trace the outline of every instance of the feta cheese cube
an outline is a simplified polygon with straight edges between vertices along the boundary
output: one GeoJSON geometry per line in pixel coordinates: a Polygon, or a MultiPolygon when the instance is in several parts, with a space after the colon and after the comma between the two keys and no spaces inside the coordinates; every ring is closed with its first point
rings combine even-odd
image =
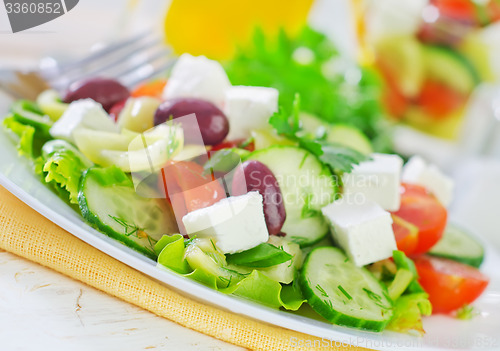
{"type": "Polygon", "coordinates": [[[189,54],[182,54],[173,68],[163,93],[163,99],[184,98],[196,98],[210,101],[220,108],[223,106],[225,92],[231,85],[226,73],[220,63],[209,59],[204,56],[193,56],[189,54]]]}
{"type": "Polygon", "coordinates": [[[397,211],[400,206],[400,178],[403,161],[398,155],[376,154],[371,154],[372,160],[366,161],[354,166],[352,172],[343,176],[344,193],[344,197],[348,199],[354,196],[361,196],[365,199],[374,201],[384,209],[390,211],[397,211]]]}
{"type": "Polygon", "coordinates": [[[73,143],[75,142],[73,134],[76,130],[83,129],[88,129],[118,133],[120,128],[114,123],[100,104],[91,99],[83,99],[72,102],[63,114],[60,119],[55,122],[49,131],[52,137],[66,140],[73,143]]]}
{"type": "Polygon", "coordinates": [[[201,238],[206,237],[210,237],[214,239],[217,245],[223,253],[234,253],[244,251],[254,247],[268,240],[269,236],[265,221],[263,209],[263,198],[258,192],[254,191],[240,196],[233,196],[223,199],[211,206],[193,211],[185,215],[182,219],[188,235],[196,235],[201,238]]]}
{"type": "Polygon", "coordinates": [[[228,139],[239,139],[249,137],[251,130],[267,128],[269,118],[278,110],[278,90],[273,88],[249,86],[234,86],[227,90],[225,96],[224,112],[228,118],[230,123],[230,129],[228,139]]]}
{"type": "Polygon", "coordinates": [[[330,204],[322,209],[323,214],[331,224],[333,238],[344,251],[353,263],[358,266],[363,266],[392,256],[393,250],[397,250],[396,242],[392,228],[392,219],[390,213],[384,210],[373,201],[367,201],[361,204],[352,204],[341,199],[330,204]]]}
{"type": "Polygon", "coordinates": [[[438,167],[432,164],[428,164],[421,156],[413,156],[403,168],[402,177],[402,181],[408,183],[420,185],[426,187],[429,192],[433,193],[438,200],[447,208],[451,203],[453,196],[454,183],[452,179],[441,172],[438,167]]]}

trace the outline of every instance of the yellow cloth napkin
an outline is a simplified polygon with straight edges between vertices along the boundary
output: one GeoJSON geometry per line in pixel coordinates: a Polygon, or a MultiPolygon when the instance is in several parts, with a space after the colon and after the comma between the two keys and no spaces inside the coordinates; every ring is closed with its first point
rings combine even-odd
{"type": "MultiPolygon", "coordinates": [[[[118,261],[83,242],[33,210],[18,199],[4,188],[0,186],[0,248],[41,264],[123,300],[143,308],[186,327],[227,342],[254,350],[297,350],[299,345],[313,345],[306,350],[333,349],[330,347],[313,347],[320,344],[321,339],[263,323],[192,300],[168,288],[160,283],[118,261]]],[[[361,350],[362,348],[346,346],[339,346],[337,350],[361,350]]]]}

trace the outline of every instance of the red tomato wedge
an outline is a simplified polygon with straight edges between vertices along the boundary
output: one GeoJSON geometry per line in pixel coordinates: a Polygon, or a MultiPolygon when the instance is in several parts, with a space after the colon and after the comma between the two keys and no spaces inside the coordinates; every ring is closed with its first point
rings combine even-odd
{"type": "Polygon", "coordinates": [[[131,97],[137,97],[146,96],[155,97],[161,99],[164,88],[167,82],[165,79],[159,79],[144,83],[135,88],[131,93],[131,97]]]}
{"type": "Polygon", "coordinates": [[[442,237],[447,221],[447,211],[438,200],[427,192],[425,188],[417,185],[403,184],[402,185],[401,204],[400,209],[392,214],[412,224],[418,228],[418,237],[417,244],[412,253],[407,254],[421,254],[426,252],[442,237]]]}
{"type": "Polygon", "coordinates": [[[394,233],[397,245],[398,250],[402,251],[408,256],[412,255],[417,247],[418,241],[418,235],[419,229],[414,225],[410,223],[395,215],[392,215],[393,222],[392,226],[394,233]]]}
{"type": "Polygon", "coordinates": [[[438,8],[441,14],[445,16],[451,17],[460,20],[465,20],[474,21],[476,18],[476,13],[475,6],[473,2],[469,0],[432,0],[431,3],[438,8]]]}
{"type": "Polygon", "coordinates": [[[463,106],[466,100],[467,96],[452,89],[446,85],[438,82],[426,81],[423,86],[419,96],[417,98],[416,102],[427,115],[432,118],[438,120],[448,117],[452,113],[463,106]]]}
{"type": "Polygon", "coordinates": [[[430,3],[437,7],[441,16],[449,17],[453,19],[467,23],[478,25],[485,25],[499,20],[500,16],[500,6],[497,1],[493,1],[477,2],[469,0],[432,0],[430,3]]]}
{"type": "Polygon", "coordinates": [[[478,298],[488,285],[489,279],[478,270],[470,266],[451,260],[423,255],[413,259],[415,263],[419,277],[419,282],[429,295],[429,299],[433,308],[433,313],[449,313],[467,304],[471,303],[478,298]]]}
{"type": "MultiPolygon", "coordinates": [[[[162,169],[159,180],[159,188],[164,190],[167,197],[171,203],[178,222],[186,214],[192,211],[210,206],[222,199],[226,197],[223,186],[210,174],[204,174],[203,167],[194,162],[186,161],[174,162],[172,161],[162,169]]],[[[183,230],[181,221],[178,226],[183,230]]]]}

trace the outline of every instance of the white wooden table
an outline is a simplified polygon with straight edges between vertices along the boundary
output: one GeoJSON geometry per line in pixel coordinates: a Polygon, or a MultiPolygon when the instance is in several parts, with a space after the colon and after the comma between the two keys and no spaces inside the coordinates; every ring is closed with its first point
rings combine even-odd
{"type": "Polygon", "coordinates": [[[122,351],[153,350],[242,350],[242,349],[186,328],[95,289],[42,266],[4,251],[0,251],[0,350],[11,351],[45,350],[58,351],[105,351],[118,350],[122,351]]]}

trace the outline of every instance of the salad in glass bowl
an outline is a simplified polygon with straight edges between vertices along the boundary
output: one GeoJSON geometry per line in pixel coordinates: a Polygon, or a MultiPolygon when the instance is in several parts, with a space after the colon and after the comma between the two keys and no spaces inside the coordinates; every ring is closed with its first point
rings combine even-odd
{"type": "Polygon", "coordinates": [[[485,82],[494,82],[497,78],[495,60],[493,54],[496,43],[487,37],[498,37],[497,29],[500,11],[497,1],[480,2],[468,0],[417,0],[404,3],[390,0],[378,1],[366,1],[365,12],[359,15],[361,21],[366,21],[365,38],[371,48],[374,64],[382,74],[385,84],[383,102],[394,121],[400,121],[426,133],[455,142],[463,134],[464,122],[468,103],[477,86],[485,82]]]}
{"type": "Polygon", "coordinates": [[[34,172],[93,227],[154,260],[158,265],[224,293],[237,295],[271,307],[300,312],[307,304],[322,318],[334,324],[374,331],[391,330],[423,334],[422,317],[432,312],[463,316],[470,312],[469,306],[486,288],[489,279],[478,270],[485,254],[481,244],[463,230],[447,222],[447,208],[453,195],[453,182],[435,166],[418,157],[413,157],[405,164],[399,155],[373,152],[372,142],[360,128],[344,123],[332,123],[301,108],[300,95],[296,95],[288,106],[279,107],[280,91],[273,87],[232,85],[222,65],[205,57],[183,54],[178,60],[166,80],[160,79],[145,83],[131,91],[114,79],[92,77],[69,86],[62,96],[51,90],[43,92],[36,101],[17,100],[3,123],[4,129],[16,144],[20,155],[31,159],[34,172]]]}

